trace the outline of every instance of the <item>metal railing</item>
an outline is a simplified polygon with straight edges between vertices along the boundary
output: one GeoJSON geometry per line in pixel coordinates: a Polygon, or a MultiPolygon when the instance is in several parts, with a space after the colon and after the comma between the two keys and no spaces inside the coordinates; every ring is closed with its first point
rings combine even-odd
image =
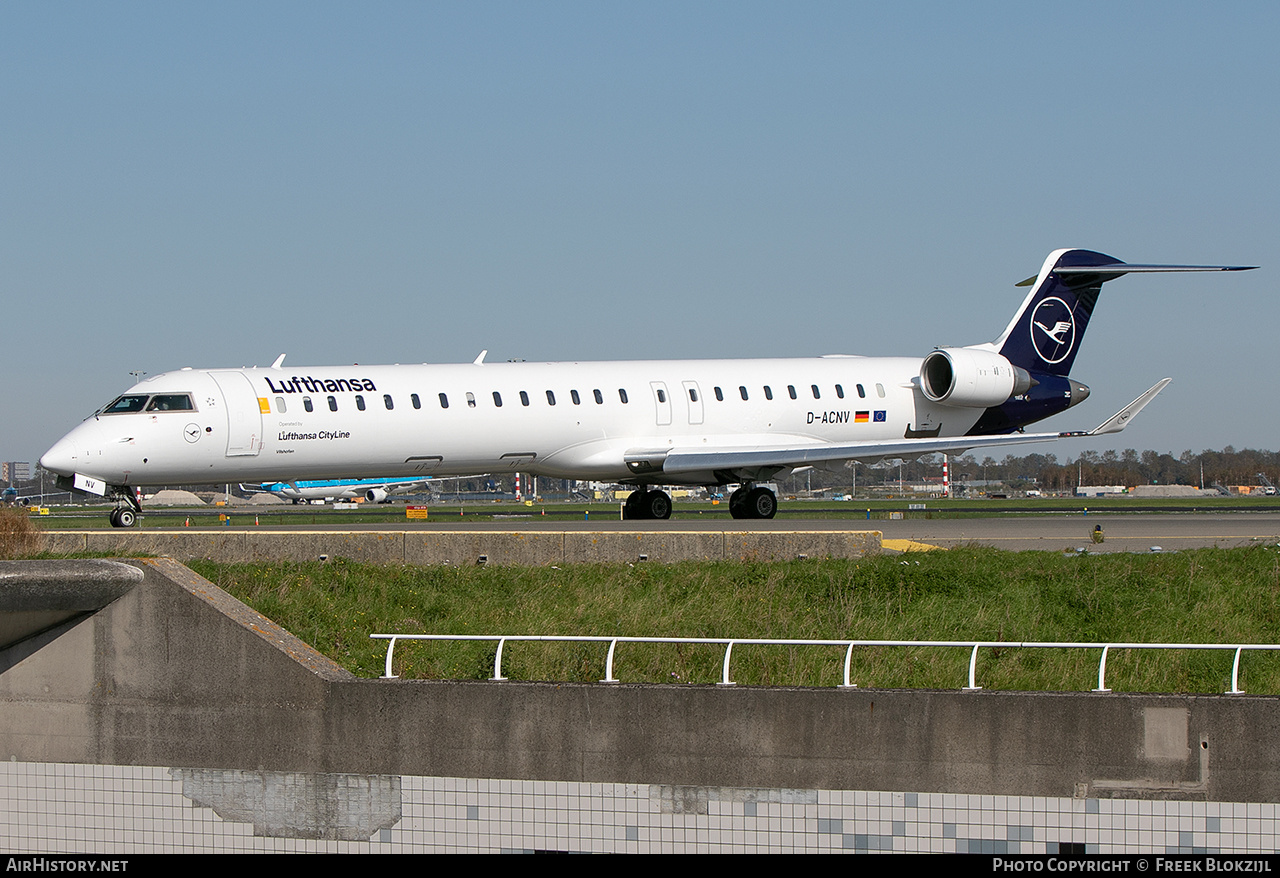
{"type": "Polygon", "coordinates": [[[735,686],[730,677],[730,664],[733,648],[738,645],[845,647],[842,689],[856,689],[850,678],[853,653],[856,647],[926,647],[961,648],[970,650],[966,691],[978,691],[976,673],[979,650],[984,648],[1077,649],[1101,649],[1095,693],[1111,693],[1105,685],[1106,664],[1111,649],[1203,650],[1232,650],[1234,654],[1229,694],[1244,694],[1238,684],[1240,660],[1244,651],[1280,651],[1280,644],[1197,644],[1116,642],[1112,643],[894,640],[838,640],[577,636],[533,635],[492,635],[372,634],[369,638],[388,640],[383,679],[397,679],[392,670],[395,645],[399,641],[497,641],[492,681],[506,681],[501,668],[503,651],[507,642],[566,642],[608,643],[603,683],[619,683],[613,672],[616,648],[621,643],[713,644],[725,647],[719,686],[735,686]]]}

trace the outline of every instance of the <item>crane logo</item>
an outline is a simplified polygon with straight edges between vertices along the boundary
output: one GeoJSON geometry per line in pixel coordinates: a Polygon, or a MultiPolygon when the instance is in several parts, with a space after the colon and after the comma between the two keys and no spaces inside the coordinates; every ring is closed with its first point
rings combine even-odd
{"type": "Polygon", "coordinates": [[[1030,332],[1032,344],[1040,358],[1049,364],[1060,363],[1069,356],[1074,347],[1076,337],[1074,317],[1070,307],[1059,297],[1047,297],[1036,306],[1030,319],[1030,332]]]}

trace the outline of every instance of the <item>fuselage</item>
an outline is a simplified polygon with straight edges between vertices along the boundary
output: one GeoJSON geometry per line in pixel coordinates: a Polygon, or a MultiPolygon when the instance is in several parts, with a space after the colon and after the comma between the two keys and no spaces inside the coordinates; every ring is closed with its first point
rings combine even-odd
{"type": "Polygon", "coordinates": [[[42,466],[62,475],[80,474],[113,485],[139,486],[197,482],[414,477],[517,471],[541,476],[639,483],[714,483],[713,474],[639,476],[625,464],[628,453],[674,448],[746,449],[783,444],[798,447],[899,439],[920,433],[961,437],[977,423],[985,409],[932,403],[918,390],[919,358],[830,357],[786,359],[518,363],[180,370],[149,377],[71,431],[42,457],[42,466]]]}

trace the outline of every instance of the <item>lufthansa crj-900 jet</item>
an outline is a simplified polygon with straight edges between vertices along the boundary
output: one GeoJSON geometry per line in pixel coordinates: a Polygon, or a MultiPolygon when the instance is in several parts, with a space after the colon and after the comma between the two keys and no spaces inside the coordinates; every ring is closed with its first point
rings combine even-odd
{"type": "Polygon", "coordinates": [[[288,368],[282,355],[268,368],[181,370],[148,377],[81,423],[42,456],[41,465],[60,476],[59,483],[79,492],[119,498],[111,523],[130,527],[139,511],[136,487],[162,484],[441,476],[514,471],[548,477],[608,481],[635,486],[623,509],[627,519],[666,519],[672,500],[659,486],[740,484],[727,505],[735,518],[772,518],[778,499],[763,483],[808,467],[830,467],[1120,431],[1169,382],[1164,379],[1093,431],[1030,433],[1023,428],[1083,402],[1090,389],[1068,376],[1103,284],[1130,272],[1239,271],[1253,266],[1135,265],[1089,250],[1067,249],[1051,252],[1037,275],[1021,283],[1032,288],[995,342],[933,350],[922,357],[827,356],[810,358],[486,364],[483,353],[471,364],[288,368]]]}

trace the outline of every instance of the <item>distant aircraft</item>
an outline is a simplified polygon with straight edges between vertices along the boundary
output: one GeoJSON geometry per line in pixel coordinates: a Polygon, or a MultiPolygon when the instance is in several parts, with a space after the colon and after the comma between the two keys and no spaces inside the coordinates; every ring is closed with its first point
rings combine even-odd
{"type": "Polygon", "coordinates": [[[734,518],[772,518],[778,498],[765,484],[808,466],[835,469],[851,464],[1118,432],[1169,382],[1164,379],[1093,431],[1024,433],[1024,427],[1079,404],[1090,394],[1087,386],[1068,377],[1103,283],[1134,272],[1237,271],[1253,266],[1133,265],[1090,250],[1068,249],[1051,252],[1037,275],[1022,282],[1030,291],[1002,334],[994,342],[936,349],[923,357],[882,358],[830,356],[812,358],[485,364],[483,352],[472,364],[285,368],[282,354],[269,368],[183,370],[147,377],[68,433],[41,457],[41,465],[59,475],[59,484],[80,492],[121,498],[111,523],[130,527],[139,511],[134,486],[200,482],[439,476],[506,472],[636,485],[623,508],[628,519],[665,519],[671,512],[671,497],[658,486],[741,484],[727,504],[734,518]]]}
{"type": "Polygon", "coordinates": [[[332,479],[322,480],[280,481],[267,483],[241,484],[241,489],[251,493],[268,493],[292,500],[294,504],[312,500],[351,499],[362,497],[370,502],[379,503],[386,501],[390,496],[423,492],[429,490],[429,479],[332,479]]]}

